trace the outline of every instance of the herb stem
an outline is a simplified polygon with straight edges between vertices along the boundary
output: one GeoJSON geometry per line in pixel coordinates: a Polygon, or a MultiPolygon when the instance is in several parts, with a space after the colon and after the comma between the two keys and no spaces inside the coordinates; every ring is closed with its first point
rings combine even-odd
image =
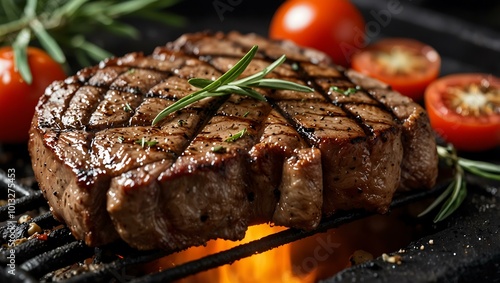
{"type": "Polygon", "coordinates": [[[467,194],[467,186],[465,178],[465,171],[487,179],[500,180],[500,165],[493,164],[485,162],[471,160],[459,157],[453,146],[449,145],[447,147],[437,146],[437,151],[440,158],[449,166],[453,168],[454,172],[453,179],[447,188],[438,198],[421,213],[418,216],[420,217],[427,214],[435,208],[441,203],[445,201],[440,210],[434,219],[435,223],[443,220],[449,216],[461,206],[467,194]]]}
{"type": "Polygon", "coordinates": [[[15,32],[18,32],[24,28],[29,26],[30,19],[26,18],[20,18],[20,19],[12,21],[12,22],[5,23],[0,25],[0,41],[4,41],[4,40],[6,36],[15,32]]]}

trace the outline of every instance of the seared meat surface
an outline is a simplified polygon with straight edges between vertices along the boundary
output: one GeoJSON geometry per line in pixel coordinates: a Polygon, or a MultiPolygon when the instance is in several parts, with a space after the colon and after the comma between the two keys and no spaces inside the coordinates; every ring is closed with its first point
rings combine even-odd
{"type": "Polygon", "coordinates": [[[105,244],[120,238],[137,249],[174,249],[203,244],[214,238],[237,240],[243,238],[248,225],[268,222],[304,229],[314,229],[323,216],[329,216],[339,210],[363,209],[385,213],[396,190],[428,189],[434,185],[437,174],[437,157],[434,140],[425,111],[417,104],[379,82],[331,64],[325,55],[284,42],[270,41],[256,35],[198,33],[186,35],[147,56],[137,53],[107,60],[97,66],[84,69],[64,81],[53,83],[41,99],[33,119],[29,148],[36,178],[56,217],[67,224],[75,236],[92,246],[105,244]],[[242,76],[247,76],[261,70],[284,53],[289,59],[268,76],[292,81],[315,88],[313,93],[273,90],[261,91],[268,103],[236,95],[204,99],[172,114],[155,126],[151,126],[152,119],[165,107],[196,90],[186,80],[195,77],[215,79],[232,66],[255,44],[259,45],[259,52],[242,76]],[[231,142],[228,138],[243,130],[245,134],[231,142]],[[346,95],[340,90],[354,88],[356,92],[346,95]]]}

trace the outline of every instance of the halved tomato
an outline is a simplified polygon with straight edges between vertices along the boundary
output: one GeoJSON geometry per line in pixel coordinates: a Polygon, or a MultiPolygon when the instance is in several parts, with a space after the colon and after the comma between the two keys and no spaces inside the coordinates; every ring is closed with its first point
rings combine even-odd
{"type": "Polygon", "coordinates": [[[458,150],[473,151],[479,151],[493,148],[500,145],[500,79],[491,75],[485,74],[457,74],[443,77],[430,84],[425,93],[425,103],[429,116],[431,124],[435,131],[448,142],[452,143],[458,150]]]}
{"type": "Polygon", "coordinates": [[[352,68],[371,77],[375,78],[392,86],[393,89],[415,100],[421,99],[427,86],[438,77],[441,63],[440,57],[437,51],[430,46],[416,40],[401,38],[389,38],[378,41],[353,56],[352,61],[352,68]]]}

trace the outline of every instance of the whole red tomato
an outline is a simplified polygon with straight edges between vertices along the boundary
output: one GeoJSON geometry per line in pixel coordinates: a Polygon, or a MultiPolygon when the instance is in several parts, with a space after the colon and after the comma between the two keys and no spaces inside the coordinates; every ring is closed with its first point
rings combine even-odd
{"type": "Polygon", "coordinates": [[[28,132],[33,114],[39,98],[44,92],[45,89],[52,81],[64,79],[66,76],[60,64],[55,61],[46,53],[38,48],[28,47],[27,53],[29,65],[33,76],[33,82],[29,85],[25,82],[15,68],[14,61],[14,53],[11,47],[4,47],[0,49],[0,142],[22,142],[28,140],[28,132]]]}
{"type": "Polygon", "coordinates": [[[270,38],[275,39],[287,39],[292,41],[301,46],[310,47],[323,51],[331,57],[335,63],[345,66],[349,66],[351,51],[352,47],[361,48],[364,46],[364,36],[365,22],[361,14],[355,6],[348,0],[287,0],[279,7],[274,16],[271,23],[269,33],[270,38]]]}

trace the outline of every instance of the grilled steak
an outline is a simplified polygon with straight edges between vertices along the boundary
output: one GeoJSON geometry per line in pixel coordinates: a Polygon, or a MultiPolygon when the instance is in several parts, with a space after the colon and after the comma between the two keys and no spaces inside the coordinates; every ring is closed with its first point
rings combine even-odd
{"type": "Polygon", "coordinates": [[[325,55],[284,42],[273,42],[256,35],[198,33],[183,36],[174,42],[158,48],[149,56],[137,53],[107,60],[97,66],[84,69],[64,81],[53,83],[41,99],[34,116],[29,147],[36,178],[56,217],[67,224],[75,236],[92,246],[101,245],[120,238],[137,249],[173,249],[203,244],[212,238],[241,239],[249,225],[268,222],[304,229],[314,229],[323,216],[329,216],[339,210],[363,209],[385,213],[396,190],[427,189],[434,185],[437,174],[437,158],[434,140],[426,114],[420,106],[379,82],[331,64],[325,55]],[[264,92],[268,103],[236,95],[204,99],[172,114],[156,126],[151,126],[152,120],[160,110],[195,90],[186,80],[193,77],[214,79],[230,68],[254,44],[260,45],[259,52],[242,76],[253,74],[284,53],[289,60],[269,75],[314,87],[314,93],[269,90],[264,92]],[[356,88],[349,96],[332,88],[356,88]],[[246,133],[232,142],[226,139],[244,129],[246,133]]]}

